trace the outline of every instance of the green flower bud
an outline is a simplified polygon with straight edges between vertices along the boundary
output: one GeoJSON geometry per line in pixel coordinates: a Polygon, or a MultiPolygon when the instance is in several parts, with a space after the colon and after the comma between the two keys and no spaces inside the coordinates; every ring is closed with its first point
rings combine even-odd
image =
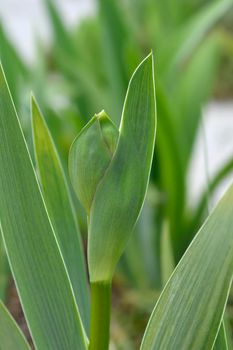
{"type": "Polygon", "coordinates": [[[119,132],[103,111],[91,120],[75,140],[71,148],[69,163],[70,177],[75,190],[89,217],[88,238],[88,263],[91,282],[110,282],[117,263],[136,222],[143,204],[148,184],[153,154],[155,137],[156,121],[155,94],[153,68],[153,58],[151,53],[138,67],[132,77],[127,92],[123,110],[119,132]]]}
{"type": "Polygon", "coordinates": [[[116,127],[104,111],[99,112],[101,113],[95,115],[85,127],[81,131],[74,141],[71,147],[69,157],[69,171],[72,184],[75,191],[81,203],[89,216],[91,205],[96,189],[108,166],[111,160],[116,147],[119,132],[116,127]]]}

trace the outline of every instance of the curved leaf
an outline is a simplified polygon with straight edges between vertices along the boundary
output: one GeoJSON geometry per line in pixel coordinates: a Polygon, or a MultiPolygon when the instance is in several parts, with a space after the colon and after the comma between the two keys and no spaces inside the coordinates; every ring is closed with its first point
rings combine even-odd
{"type": "Polygon", "coordinates": [[[232,9],[233,5],[233,0],[218,0],[216,1],[212,1],[204,6],[198,13],[186,22],[178,32],[174,31],[173,38],[170,38],[174,44],[172,50],[168,46],[167,48],[165,42],[165,52],[162,53],[165,54],[165,61],[167,65],[162,62],[162,63],[166,69],[165,73],[167,78],[174,73],[174,69],[180,68],[191,56],[195,50],[205,37],[221,18],[225,15],[232,9]]]}
{"type": "Polygon", "coordinates": [[[143,203],[148,183],[154,147],[156,122],[155,95],[153,65],[153,57],[151,53],[139,66],[131,79],[128,89],[123,110],[120,128],[120,134],[116,150],[102,180],[98,186],[92,204],[89,221],[88,252],[88,259],[90,278],[91,282],[103,281],[107,281],[111,280],[116,264],[123,250],[137,219],[143,203]]]}
{"type": "Polygon", "coordinates": [[[64,260],[71,282],[82,319],[85,325],[86,332],[89,327],[90,315],[89,294],[83,250],[80,233],[75,216],[73,205],[69,191],[68,185],[65,176],[59,157],[50,133],[37,105],[32,97],[32,114],[33,128],[34,146],[39,175],[47,208],[64,260]]]}
{"type": "Polygon", "coordinates": [[[202,108],[208,99],[212,91],[215,82],[219,59],[219,37],[216,33],[208,37],[196,51],[187,64],[183,69],[182,74],[179,72],[179,79],[175,79],[176,82],[173,87],[174,89],[174,96],[171,104],[178,106],[178,117],[175,121],[176,134],[178,143],[180,148],[180,152],[182,159],[183,168],[186,169],[189,164],[190,157],[201,117],[202,113],[202,108]]]}
{"type": "Polygon", "coordinates": [[[208,186],[208,190],[205,190],[203,194],[202,194],[198,204],[197,203],[197,208],[194,216],[191,228],[190,234],[193,234],[196,228],[197,229],[198,228],[202,221],[205,213],[208,195],[212,195],[216,189],[225,178],[233,171],[233,160],[231,157],[217,172],[210,181],[209,185],[208,186]]]}
{"type": "Polygon", "coordinates": [[[148,324],[141,346],[141,350],[155,349],[158,350],[171,350],[175,349],[184,350],[197,350],[195,349],[207,350],[211,349],[213,345],[220,326],[232,279],[233,263],[233,236],[232,232],[233,218],[233,185],[232,185],[209,217],[192,242],[166,285],[155,307],[148,324]]]}

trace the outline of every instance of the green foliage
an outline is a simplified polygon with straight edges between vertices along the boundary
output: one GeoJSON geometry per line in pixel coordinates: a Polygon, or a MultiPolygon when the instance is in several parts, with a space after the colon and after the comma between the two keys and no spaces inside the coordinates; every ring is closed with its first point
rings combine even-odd
{"type": "MultiPolygon", "coordinates": [[[[173,268],[173,260],[177,264],[207,215],[206,210],[207,191],[203,192],[193,209],[188,206],[187,174],[201,118],[202,108],[212,94],[223,53],[232,55],[232,38],[226,30],[222,30],[222,18],[232,10],[233,0],[145,0],[97,0],[98,15],[83,20],[78,27],[68,31],[54,0],[44,0],[53,33],[53,39],[49,54],[39,42],[37,59],[31,67],[27,67],[0,26],[0,53],[15,104],[20,115],[28,146],[32,150],[29,110],[23,99],[28,86],[33,87],[45,115],[48,128],[37,107],[33,101],[33,125],[36,161],[42,191],[41,195],[10,98],[1,77],[0,104],[0,220],[8,256],[30,330],[37,349],[86,348],[90,317],[89,294],[81,241],[76,216],[82,217],[80,206],[70,192],[63,168],[72,139],[78,133],[70,152],[69,167],[72,184],[88,215],[88,259],[91,281],[111,280],[116,264],[124,249],[136,221],[145,197],[152,156],[153,122],[147,137],[143,133],[142,126],[150,128],[145,119],[146,100],[153,99],[151,81],[147,85],[142,64],[131,82],[122,116],[121,110],[129,79],[135,67],[152,48],[156,58],[156,82],[158,121],[156,145],[149,189],[145,204],[118,269],[130,279],[131,285],[142,288],[155,287],[160,290],[173,268]],[[103,108],[111,115],[111,120],[105,112],[95,113],[103,108]],[[143,82],[141,87],[135,76],[143,82]],[[118,127],[121,119],[126,121],[118,127]],[[60,155],[60,160],[52,136],[60,155]],[[149,149],[146,157],[145,147],[149,149]]],[[[215,271],[228,271],[232,253],[223,255],[230,238],[226,231],[227,226],[219,216],[218,209],[211,216],[186,253],[162,294],[149,324],[145,342],[180,342],[177,347],[186,349],[190,338],[202,343],[198,348],[205,348],[205,340],[213,345],[226,301],[231,272],[227,273],[226,284],[223,280],[224,274],[216,275],[215,271]],[[195,314],[185,315],[184,305],[178,308],[179,300],[195,301],[197,296],[203,298],[203,305],[196,305],[195,314]],[[208,321],[209,332],[200,331],[192,325],[208,321]],[[216,305],[217,312],[203,313],[207,304],[216,305]],[[178,335],[172,338],[166,335],[169,328],[165,324],[173,324],[169,329],[178,335]],[[184,275],[189,280],[195,276],[183,291],[184,275]],[[208,228],[209,223],[216,222],[211,233],[208,228]],[[212,283],[216,282],[210,294],[208,283],[212,283]],[[223,245],[219,234],[226,235],[223,245]],[[168,290],[178,298],[168,297],[168,290]],[[209,244],[204,238],[211,234],[209,244]],[[206,268],[200,271],[202,261],[206,268]],[[157,310],[165,311],[161,317],[157,310]],[[220,267],[220,255],[224,264],[220,267]],[[194,290],[187,294],[191,285],[194,290]]],[[[103,305],[100,300],[105,293],[100,292],[91,315],[97,335],[104,330],[103,344],[108,344],[107,325],[102,328],[98,309],[102,308],[104,320],[108,323],[109,305],[103,305]]],[[[230,158],[210,181],[208,194],[212,195],[219,185],[233,169],[233,162],[230,158]]],[[[0,294],[4,298],[9,273],[3,246],[0,242],[0,294]]],[[[227,349],[223,323],[213,349],[227,349]]],[[[85,234],[87,229],[84,219],[79,224],[85,234]]],[[[99,284],[92,283],[92,296],[99,284]]],[[[98,341],[90,339],[94,350],[98,341]]],[[[225,219],[231,204],[222,215],[225,219]]]]}
{"type": "Polygon", "coordinates": [[[70,283],[60,250],[58,246],[36,178],[27,148],[3,73],[1,68],[0,77],[0,137],[1,141],[0,156],[0,215],[1,229],[9,261],[28,324],[35,344],[38,349],[55,349],[74,348],[85,349],[86,343],[86,338],[75,301],[70,283]]]}
{"type": "Polygon", "coordinates": [[[156,121],[153,63],[152,54],[139,65],[130,82],[124,105],[118,139],[116,143],[118,134],[115,128],[103,113],[94,117],[76,139],[71,149],[70,158],[70,172],[72,181],[81,201],[87,210],[89,224],[88,233],[88,258],[90,282],[107,282],[111,281],[117,262],[123,251],[137,219],[144,200],[149,178],[154,146],[156,121]]]}
{"type": "MultiPolygon", "coordinates": [[[[152,174],[152,183],[161,191],[163,205],[155,207],[155,211],[159,210],[164,220],[168,220],[174,258],[177,263],[203,220],[203,215],[195,217],[196,207],[193,212],[188,206],[188,195],[186,191],[187,173],[201,117],[202,106],[211,95],[218,71],[219,59],[223,49],[231,47],[228,33],[221,30],[220,20],[232,10],[232,0],[198,1],[155,1],[149,0],[119,1],[98,0],[98,16],[83,20],[79,27],[71,31],[67,29],[54,0],[44,0],[53,33],[53,41],[48,59],[43,49],[40,45],[38,63],[31,72],[23,75],[21,60],[16,54],[10,54],[11,59],[8,59],[8,52],[12,52],[12,46],[6,36],[2,36],[3,48],[6,44],[11,48],[1,52],[2,60],[7,63],[10,78],[24,75],[25,84],[28,84],[28,75],[36,90],[39,101],[46,114],[48,125],[62,155],[66,155],[72,138],[97,110],[101,110],[103,105],[118,127],[122,105],[128,82],[134,68],[152,47],[156,54],[157,92],[158,113],[161,117],[158,126],[157,153],[155,169],[152,174]],[[68,108],[58,108],[58,115],[51,111],[54,99],[63,92],[72,106],[72,111],[68,108]],[[61,91],[50,80],[48,89],[47,77],[54,76],[54,70],[59,78],[61,91]],[[67,132],[67,121],[72,124],[67,132]],[[41,75],[41,61],[44,67],[41,75]],[[65,117],[59,119],[59,114],[65,117]],[[15,71],[15,67],[21,67],[15,71]]],[[[160,240],[162,226],[156,228],[158,232],[156,240],[160,240]]],[[[21,91],[18,87],[14,94],[18,101],[21,91]]],[[[133,266],[128,266],[127,270],[133,270],[133,266]]],[[[158,278],[154,275],[153,280],[158,278]]]]}
{"type": "Polygon", "coordinates": [[[6,68],[6,73],[8,77],[8,81],[11,91],[12,95],[17,106],[20,106],[21,100],[20,102],[21,97],[19,92],[23,85],[23,81],[27,78],[29,73],[26,65],[18,54],[15,48],[10,41],[7,36],[1,23],[0,26],[0,59],[2,63],[6,68]]]}
{"type": "Polygon", "coordinates": [[[210,216],[200,230],[183,256],[165,287],[155,307],[146,330],[142,344],[141,349],[185,349],[189,350],[194,349],[211,349],[214,343],[221,321],[232,281],[233,261],[233,236],[230,234],[232,226],[233,209],[232,205],[233,201],[233,186],[231,186],[210,216]]]}
{"type": "Polygon", "coordinates": [[[34,99],[32,97],[32,112],[33,130],[35,150],[35,156],[37,163],[40,179],[47,210],[53,226],[70,279],[83,322],[87,332],[89,325],[89,292],[87,284],[86,267],[85,268],[83,249],[79,230],[68,186],[62,166],[57,152],[49,131],[34,99]]]}
{"type": "MultiPolygon", "coordinates": [[[[152,182],[166,199],[155,211],[159,210],[163,219],[168,221],[174,258],[177,263],[182,255],[203,219],[199,217],[194,226],[195,213],[189,209],[186,188],[188,168],[201,117],[203,104],[209,99],[216,81],[220,55],[225,36],[218,28],[219,21],[232,9],[232,0],[196,2],[170,1],[161,2],[136,0],[131,2],[98,0],[98,17],[85,20],[75,32],[70,32],[65,26],[53,0],[46,1],[54,36],[54,48],[51,52],[57,70],[72,87],[71,100],[76,102],[83,122],[104,106],[118,127],[123,98],[127,88],[127,83],[134,67],[152,47],[156,55],[157,101],[159,119],[155,169],[152,173],[152,182]],[[187,239],[185,232],[189,232],[187,239]],[[61,42],[60,37],[65,38],[61,42]]],[[[161,235],[161,227],[154,223],[159,242],[161,235]]],[[[133,265],[126,268],[133,271],[133,265]]],[[[129,264],[132,259],[126,258],[129,264]]]]}
{"type": "MultiPolygon", "coordinates": [[[[39,188],[22,132],[3,73],[0,80],[0,135],[1,139],[0,160],[0,191],[1,197],[0,208],[1,230],[13,275],[35,346],[39,349],[86,349],[107,350],[109,341],[110,303],[110,286],[115,266],[123,250],[141,209],[147,188],[152,160],[155,137],[156,119],[153,67],[153,57],[151,53],[138,67],[132,77],[126,96],[119,132],[103,111],[91,120],[75,140],[71,150],[70,169],[74,186],[80,186],[78,193],[87,209],[89,225],[88,250],[88,261],[92,294],[90,346],[79,314],[78,305],[82,311],[83,322],[88,331],[89,316],[87,291],[82,252],[68,187],[56,149],[46,125],[34,100],[32,102],[33,127],[36,157],[44,198],[39,188]],[[79,265],[75,267],[74,256],[66,245],[68,241],[74,243],[79,265]],[[88,141],[93,148],[94,168],[90,165],[88,141]],[[90,192],[81,190],[82,186],[88,187],[92,172],[94,181],[90,192]],[[102,175],[97,177],[95,173],[97,167],[102,175]],[[99,151],[104,152],[109,156],[104,158],[99,151]],[[82,185],[77,180],[80,171],[82,185]],[[94,139],[98,148],[89,142],[94,139]],[[86,184],[83,172],[88,174],[86,184]],[[80,283],[76,284],[75,275],[80,283]],[[78,167],[75,162],[78,156],[78,167]],[[78,294],[85,289],[84,294],[78,294]]],[[[151,316],[140,349],[194,349],[227,348],[227,341],[222,321],[232,279],[233,257],[233,240],[230,234],[232,223],[233,186],[231,186],[195,237],[166,284],[151,316]]],[[[4,307],[0,304],[0,323],[4,332],[4,342],[13,347],[17,338],[22,349],[27,348],[27,343],[4,307]],[[12,338],[8,339],[11,332],[12,338]]],[[[169,240],[167,235],[162,245],[165,252],[169,251],[169,240]]]]}

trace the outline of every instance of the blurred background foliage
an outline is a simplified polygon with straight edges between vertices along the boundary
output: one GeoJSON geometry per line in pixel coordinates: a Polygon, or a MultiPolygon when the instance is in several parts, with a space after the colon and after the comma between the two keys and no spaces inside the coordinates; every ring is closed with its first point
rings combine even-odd
{"type": "MultiPolygon", "coordinates": [[[[188,171],[197,134],[202,122],[202,108],[209,99],[233,98],[233,0],[97,0],[97,13],[84,19],[71,29],[67,28],[55,0],[42,0],[53,35],[49,47],[37,38],[37,53],[35,61],[30,65],[20,56],[7,35],[4,27],[0,24],[0,56],[29,147],[31,149],[31,128],[28,98],[31,89],[34,93],[44,114],[64,164],[65,171],[67,171],[67,157],[69,148],[73,139],[87,121],[96,113],[104,108],[118,126],[129,79],[136,66],[152,49],[155,56],[155,70],[158,120],[156,146],[150,184],[145,204],[134,232],[123,257],[120,262],[114,283],[114,291],[113,336],[120,349],[132,349],[139,339],[155,299],[208,213],[208,200],[233,168],[233,155],[209,180],[209,185],[194,205],[189,205],[187,186],[188,171]]],[[[0,289],[1,297],[5,294],[9,271],[4,255],[4,250],[1,244],[0,269],[0,289]]],[[[85,242],[86,228],[86,220],[81,206],[74,197],[80,224],[85,242]]]]}

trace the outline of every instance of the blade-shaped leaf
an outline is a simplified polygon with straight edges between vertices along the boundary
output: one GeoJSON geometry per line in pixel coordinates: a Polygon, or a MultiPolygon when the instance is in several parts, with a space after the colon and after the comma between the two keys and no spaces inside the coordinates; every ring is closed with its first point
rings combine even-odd
{"type": "Polygon", "coordinates": [[[157,244],[156,228],[154,224],[155,216],[155,210],[154,205],[149,198],[154,196],[154,189],[149,187],[147,197],[144,204],[137,223],[128,243],[125,251],[119,265],[120,271],[126,274],[127,278],[131,285],[137,288],[144,289],[153,287],[159,290],[161,287],[160,264],[160,257],[155,254],[155,247],[157,244]],[[153,195],[149,193],[153,191],[153,195]]]}
{"type": "Polygon", "coordinates": [[[0,300],[0,349],[3,350],[29,350],[30,348],[24,336],[16,323],[2,302],[0,300]]]}
{"type": "Polygon", "coordinates": [[[100,21],[100,25],[102,36],[102,44],[104,53],[103,57],[106,73],[108,79],[109,87],[111,90],[112,105],[115,111],[113,120],[119,125],[120,112],[121,112],[120,108],[124,100],[125,88],[127,85],[126,66],[124,63],[124,47],[126,42],[129,43],[129,34],[126,26],[124,20],[125,19],[120,10],[119,1],[113,0],[112,1],[106,0],[98,0],[100,21]]]}
{"type": "Polygon", "coordinates": [[[174,30],[174,36],[172,42],[175,44],[171,51],[170,47],[166,47],[166,41],[165,44],[165,57],[163,57],[163,61],[169,60],[167,68],[163,62],[162,63],[166,69],[165,73],[167,77],[174,72],[177,67],[181,67],[190,57],[209,31],[215,26],[218,21],[232,9],[233,5],[233,0],[218,0],[216,1],[212,1],[201,9],[198,13],[186,22],[178,33],[174,30]]]}
{"type": "Polygon", "coordinates": [[[36,348],[40,350],[45,349],[86,349],[86,339],[73,293],[58,245],[50,222],[34,171],[32,164],[14,107],[2,70],[0,74],[0,196],[0,221],[3,237],[9,260],[24,311],[36,348]]]}
{"type": "Polygon", "coordinates": [[[160,85],[157,83],[157,105],[158,113],[161,117],[158,121],[157,146],[156,148],[158,165],[156,170],[159,169],[159,184],[165,193],[166,199],[166,205],[162,207],[164,211],[163,215],[167,216],[169,223],[169,228],[171,235],[171,240],[175,261],[177,263],[181,257],[180,252],[180,239],[176,238],[181,235],[181,231],[185,201],[186,190],[184,173],[182,167],[181,158],[175,135],[174,128],[172,121],[176,116],[168,99],[160,85]]]}
{"type": "Polygon", "coordinates": [[[180,147],[180,152],[184,169],[186,169],[189,164],[190,155],[192,150],[199,124],[202,112],[202,108],[208,99],[212,91],[216,76],[219,59],[219,36],[216,34],[209,37],[198,49],[189,61],[189,63],[183,68],[183,72],[176,81],[174,88],[174,95],[172,105],[177,105],[179,113],[178,114],[179,118],[175,120],[175,127],[177,135],[177,140],[180,147]]]}
{"type": "Polygon", "coordinates": [[[87,282],[86,269],[84,261],[84,257],[80,233],[76,219],[72,202],[66,178],[56,149],[50,133],[37,105],[32,97],[32,109],[33,131],[36,160],[47,209],[63,256],[72,285],[81,316],[84,322],[86,330],[88,330],[90,309],[89,304],[89,292],[87,282]]]}
{"type": "Polygon", "coordinates": [[[142,343],[141,350],[154,349],[158,350],[169,349],[191,350],[197,349],[208,350],[212,348],[221,322],[232,279],[233,263],[233,236],[232,232],[233,216],[233,184],[229,189],[213,212],[209,217],[192,242],[166,285],[154,309],[147,327],[142,343]]]}
{"type": "Polygon", "coordinates": [[[170,277],[174,269],[175,263],[174,265],[174,261],[171,243],[171,238],[169,234],[168,225],[165,221],[164,226],[162,231],[161,244],[161,260],[162,280],[163,286],[164,286],[170,277]]]}
{"type": "Polygon", "coordinates": [[[93,200],[90,212],[88,246],[88,259],[90,278],[92,282],[101,281],[107,281],[111,280],[116,264],[125,247],[125,245],[134,226],[142,206],[147,188],[152,160],[155,139],[156,119],[153,56],[151,54],[138,66],[130,82],[123,110],[120,129],[120,134],[116,150],[110,163],[102,179],[97,187],[93,200]]]}
{"type": "Polygon", "coordinates": [[[13,45],[12,44],[4,30],[4,26],[0,22],[0,59],[2,64],[6,66],[6,72],[8,77],[8,81],[11,91],[11,92],[17,107],[19,104],[20,96],[20,92],[21,86],[23,82],[28,79],[29,72],[28,69],[13,45]]]}
{"type": "MultiPolygon", "coordinates": [[[[72,100],[75,99],[83,118],[91,112],[92,114],[103,106],[103,102],[106,101],[105,91],[102,88],[102,80],[96,80],[96,50],[100,51],[93,46],[99,43],[93,42],[92,37],[85,38],[85,49],[89,44],[94,52],[90,54],[91,59],[94,59],[95,70],[90,73],[90,63],[85,55],[82,47],[79,47],[80,42],[80,38],[83,34],[82,27],[78,33],[78,38],[73,38],[72,35],[66,27],[56,5],[56,1],[52,0],[44,0],[53,34],[53,49],[51,53],[59,72],[63,74],[67,81],[71,84],[72,92],[72,100]]],[[[94,26],[95,35],[99,28],[94,26]]],[[[101,60],[100,67],[102,64],[101,60]]]]}
{"type": "Polygon", "coordinates": [[[55,48],[60,55],[66,55],[66,57],[71,57],[71,58],[76,55],[76,49],[73,41],[71,36],[69,32],[66,28],[61,16],[55,4],[56,2],[53,0],[44,0],[45,5],[47,9],[47,13],[48,13],[51,26],[53,33],[55,44],[55,48]]]}
{"type": "Polygon", "coordinates": [[[209,195],[213,195],[217,188],[224,179],[233,171],[233,160],[231,157],[217,172],[213,177],[210,182],[208,186],[208,189],[204,191],[204,192],[201,196],[194,216],[192,225],[191,226],[190,234],[189,240],[191,240],[190,238],[194,238],[191,235],[194,234],[197,229],[201,225],[204,215],[205,217],[206,211],[206,206],[207,200],[209,195]]]}

